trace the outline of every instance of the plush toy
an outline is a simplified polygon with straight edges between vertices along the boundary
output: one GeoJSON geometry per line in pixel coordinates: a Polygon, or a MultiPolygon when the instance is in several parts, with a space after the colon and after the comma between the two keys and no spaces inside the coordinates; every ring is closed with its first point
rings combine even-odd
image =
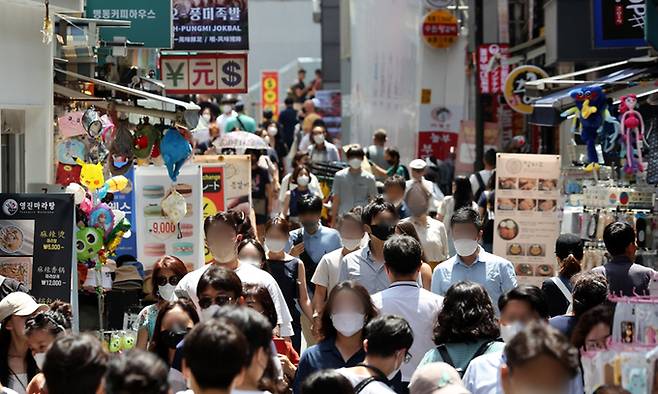
{"type": "Polygon", "coordinates": [[[644,143],[644,124],[642,116],[635,108],[637,104],[637,99],[635,94],[629,94],[620,98],[621,101],[619,109],[621,116],[620,122],[621,124],[621,132],[624,149],[623,148],[621,157],[626,157],[624,171],[628,174],[644,171],[642,151],[644,143]]]}
{"type": "Polygon", "coordinates": [[[123,125],[117,129],[109,150],[110,158],[108,162],[109,169],[112,175],[123,175],[130,169],[134,155],[133,148],[133,137],[130,131],[123,125]]]}
{"type": "Polygon", "coordinates": [[[80,175],[80,180],[83,185],[86,186],[88,191],[93,192],[102,187],[105,182],[103,172],[103,167],[101,163],[93,164],[86,163],[79,158],[76,158],[76,163],[82,167],[80,175]]]}
{"type": "Polygon", "coordinates": [[[178,130],[170,127],[165,133],[160,144],[160,150],[170,177],[175,182],[183,165],[190,156],[192,152],[192,148],[190,144],[178,130]]]}
{"type": "Polygon", "coordinates": [[[86,227],[77,231],[76,236],[76,248],[78,261],[83,262],[97,260],[98,255],[103,246],[103,235],[100,230],[92,227],[86,227]]]}
{"type": "Polygon", "coordinates": [[[133,146],[134,153],[137,158],[143,160],[147,160],[152,157],[155,157],[154,152],[154,148],[158,145],[160,138],[160,132],[153,126],[149,124],[144,124],[139,126],[138,126],[134,133],[133,146]]]}
{"type": "Polygon", "coordinates": [[[71,183],[65,188],[66,193],[73,194],[74,196],[74,202],[76,205],[80,205],[84,200],[86,193],[83,187],[80,185],[76,183],[71,183]]]}
{"type": "Polygon", "coordinates": [[[71,165],[76,165],[76,157],[85,157],[86,145],[81,141],[77,139],[68,139],[61,142],[57,146],[57,158],[60,163],[71,165]]]}
{"type": "Polygon", "coordinates": [[[118,175],[108,179],[100,189],[98,194],[101,199],[104,199],[108,193],[122,192],[127,189],[130,183],[126,177],[122,175],[118,175]]]}

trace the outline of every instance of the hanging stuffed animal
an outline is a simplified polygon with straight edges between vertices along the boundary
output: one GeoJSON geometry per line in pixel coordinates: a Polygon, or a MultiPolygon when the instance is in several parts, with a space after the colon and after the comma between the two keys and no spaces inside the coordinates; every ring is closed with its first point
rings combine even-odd
{"type": "Polygon", "coordinates": [[[192,148],[190,144],[178,130],[174,128],[168,128],[165,132],[160,145],[160,150],[164,161],[168,171],[169,176],[174,182],[176,180],[181,168],[190,156],[192,152],[192,148]]]}
{"type": "Polygon", "coordinates": [[[133,151],[133,137],[130,131],[123,124],[117,129],[109,150],[110,156],[108,163],[109,169],[112,175],[123,175],[131,168],[134,154],[133,151]]]}
{"type": "Polygon", "coordinates": [[[103,167],[101,163],[95,164],[86,163],[79,158],[76,158],[76,163],[82,167],[80,175],[80,180],[83,185],[87,187],[90,192],[93,192],[102,187],[104,183],[103,167]]]}
{"type": "Polygon", "coordinates": [[[626,158],[624,167],[624,171],[628,174],[633,174],[637,172],[644,172],[642,150],[644,143],[644,124],[642,116],[635,108],[637,104],[637,99],[635,94],[629,94],[620,98],[621,101],[619,109],[621,116],[620,122],[621,124],[621,131],[624,149],[621,156],[626,158]]]}
{"type": "Polygon", "coordinates": [[[156,156],[154,150],[158,147],[161,134],[160,134],[159,130],[152,125],[145,123],[145,124],[138,126],[134,133],[133,145],[134,155],[138,158],[138,162],[143,162],[153,157],[159,156],[159,148],[156,156]]]}

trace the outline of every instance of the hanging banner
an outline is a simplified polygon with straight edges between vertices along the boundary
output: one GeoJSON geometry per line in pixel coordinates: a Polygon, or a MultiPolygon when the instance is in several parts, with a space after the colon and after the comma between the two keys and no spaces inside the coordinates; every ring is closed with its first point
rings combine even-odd
{"type": "Polygon", "coordinates": [[[645,32],[645,22],[646,6],[644,0],[593,0],[593,9],[594,47],[599,48],[630,47],[646,46],[646,42],[644,38],[645,32]]]}
{"type": "Polygon", "coordinates": [[[138,166],[135,171],[135,215],[137,238],[137,259],[143,263],[145,270],[151,270],[155,262],[164,255],[172,255],[181,259],[190,271],[203,265],[203,249],[202,202],[202,178],[200,165],[190,164],[182,168],[176,182],[170,179],[164,166],[144,167],[138,166]],[[187,214],[177,225],[167,218],[162,210],[161,202],[169,193],[172,188],[179,192],[185,199],[187,207],[187,214]]]}
{"type": "Polygon", "coordinates": [[[342,130],[342,98],[340,90],[320,90],[316,92],[315,99],[317,103],[316,107],[316,111],[322,118],[326,126],[328,132],[335,138],[340,138],[342,130]]]}
{"type": "Polygon", "coordinates": [[[516,68],[509,73],[505,81],[504,90],[504,96],[507,103],[513,110],[523,114],[532,114],[533,110],[531,103],[532,103],[532,99],[525,94],[525,83],[550,77],[544,70],[538,67],[530,65],[524,65],[516,68]]]}
{"type": "Polygon", "coordinates": [[[459,33],[458,21],[451,11],[439,9],[430,12],[423,18],[421,34],[425,43],[434,48],[447,48],[453,45],[457,40],[459,33]]]}
{"type": "Polygon", "coordinates": [[[494,254],[506,258],[514,264],[517,277],[520,284],[540,285],[545,279],[556,275],[555,250],[555,242],[559,234],[558,203],[560,196],[559,180],[560,176],[560,155],[519,154],[498,154],[496,170],[494,237],[494,254]]]}
{"type": "Polygon", "coordinates": [[[247,54],[229,54],[210,53],[206,54],[184,56],[160,56],[160,68],[166,92],[170,94],[192,94],[203,93],[212,94],[247,93],[247,54]]]}
{"type": "Polygon", "coordinates": [[[249,50],[248,20],[248,0],[207,0],[203,1],[173,0],[174,50],[249,50]]]}
{"type": "Polygon", "coordinates": [[[262,110],[269,109],[274,113],[274,119],[278,119],[279,109],[279,75],[277,71],[263,71],[261,74],[261,106],[262,110]]]}
{"type": "Polygon", "coordinates": [[[450,153],[455,151],[458,141],[459,134],[454,132],[438,131],[420,131],[418,134],[418,150],[417,157],[423,159],[433,157],[442,160],[446,160],[450,155],[450,153]]]}
{"type": "Polygon", "coordinates": [[[132,230],[129,238],[123,238],[116,250],[116,256],[126,255],[137,256],[137,248],[135,218],[134,220],[133,209],[135,208],[134,177],[135,170],[134,167],[123,175],[129,180],[129,193],[114,193],[114,199],[109,204],[112,209],[116,209],[125,212],[125,218],[130,222],[132,230]]]}
{"type": "MultiPolygon", "coordinates": [[[[475,121],[461,121],[461,130],[456,153],[455,174],[460,175],[469,175],[474,172],[474,168],[476,156],[475,131],[475,121]]],[[[499,124],[492,122],[485,122],[484,127],[484,152],[490,149],[494,149],[498,150],[499,132],[499,124]]]]}
{"type": "Polygon", "coordinates": [[[74,234],[74,225],[75,207],[72,194],[11,194],[1,193],[0,201],[0,275],[18,280],[25,285],[39,302],[48,303],[58,299],[70,304],[72,292],[77,292],[77,286],[73,281],[73,269],[77,263],[74,234]]]}
{"type": "Polygon", "coordinates": [[[506,80],[510,70],[509,64],[504,64],[503,59],[509,58],[509,46],[506,44],[486,44],[479,46],[478,55],[479,90],[481,94],[499,94],[503,92],[503,85],[506,80]]]}

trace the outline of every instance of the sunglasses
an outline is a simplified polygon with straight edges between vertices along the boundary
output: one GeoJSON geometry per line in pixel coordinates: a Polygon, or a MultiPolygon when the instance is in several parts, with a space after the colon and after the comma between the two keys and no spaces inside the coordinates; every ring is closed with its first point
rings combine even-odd
{"type": "Polygon", "coordinates": [[[212,305],[213,303],[219,306],[227,305],[233,301],[233,297],[228,296],[224,295],[219,295],[214,298],[208,297],[204,297],[199,299],[199,305],[202,309],[206,309],[212,305]]]}
{"type": "Polygon", "coordinates": [[[25,323],[28,325],[43,326],[45,322],[52,324],[55,328],[57,332],[64,332],[65,328],[61,325],[52,317],[43,312],[34,316],[30,320],[34,322],[33,324],[25,323]]]}
{"type": "Polygon", "coordinates": [[[154,279],[157,286],[164,286],[168,283],[173,286],[176,286],[179,282],[179,278],[175,276],[167,277],[161,276],[154,279]]]}

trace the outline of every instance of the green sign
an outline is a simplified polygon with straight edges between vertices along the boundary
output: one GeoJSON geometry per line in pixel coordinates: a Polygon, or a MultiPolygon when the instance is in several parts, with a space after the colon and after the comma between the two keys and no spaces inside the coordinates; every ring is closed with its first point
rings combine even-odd
{"type": "Polygon", "coordinates": [[[131,21],[131,28],[113,28],[105,27],[100,29],[100,39],[106,41],[113,41],[113,37],[125,37],[132,42],[143,42],[145,48],[171,48],[173,43],[172,24],[172,5],[171,0],[86,0],[86,17],[96,19],[122,20],[131,21]]]}

